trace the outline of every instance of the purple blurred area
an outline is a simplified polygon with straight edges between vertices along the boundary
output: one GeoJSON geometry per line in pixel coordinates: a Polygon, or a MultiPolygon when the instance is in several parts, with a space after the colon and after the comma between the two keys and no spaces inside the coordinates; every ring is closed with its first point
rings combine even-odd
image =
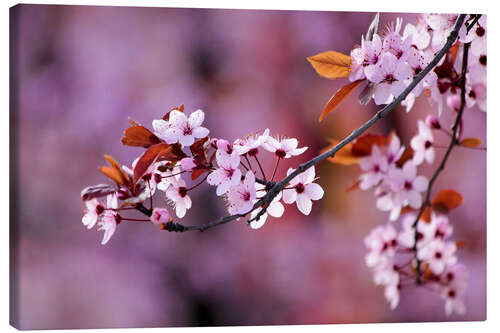
{"type": "MultiPolygon", "coordinates": [[[[299,214],[295,206],[288,206],[284,218],[270,220],[255,232],[242,220],[201,233],[169,233],[147,223],[122,223],[106,247],[99,245],[103,234],[87,230],[80,221],[84,211],[79,192],[86,186],[107,181],[95,168],[104,164],[103,154],[109,154],[128,166],[143,150],[119,144],[128,116],[148,127],[173,107],[184,103],[188,112],[201,107],[206,113],[205,123],[213,136],[231,140],[268,127],[272,133],[299,138],[299,142],[310,147],[304,155],[286,161],[278,171],[281,178],[287,169],[315,156],[328,142],[328,138],[342,138],[369,118],[377,109],[373,102],[363,108],[353,95],[320,125],[317,120],[324,104],[347,79],[333,81],[318,77],[305,58],[328,49],[348,54],[368,28],[374,13],[232,10],[22,5],[11,8],[11,26],[16,37],[13,50],[17,109],[12,117],[17,179],[12,179],[16,210],[11,217],[13,262],[12,315],[17,328],[30,329],[342,323],[472,320],[486,319],[486,152],[456,148],[435,188],[452,188],[463,193],[465,204],[450,214],[456,239],[464,239],[468,245],[459,252],[459,260],[467,265],[470,277],[466,315],[445,317],[442,299],[428,290],[403,290],[399,307],[392,312],[385,301],[383,291],[374,286],[370,270],[364,265],[364,238],[374,226],[386,222],[388,214],[376,210],[372,192],[345,192],[360,173],[358,166],[346,167],[325,162],[316,169],[326,194],[307,217],[299,214]]],[[[395,128],[406,146],[417,130],[416,121],[436,111],[422,96],[409,114],[400,108],[371,131],[387,133],[395,128]]],[[[203,186],[193,194],[193,207],[182,221],[185,225],[202,224],[225,215],[223,200],[216,197],[214,187],[203,186]]],[[[486,114],[473,108],[465,113],[465,136],[480,137],[486,146],[486,114]]],[[[414,22],[417,15],[381,13],[381,28],[400,15],[407,22],[414,22]]],[[[437,165],[419,168],[428,177],[437,165]]],[[[444,115],[443,122],[450,125],[453,115],[444,115]]],[[[438,135],[437,142],[447,143],[447,137],[438,135]]],[[[274,162],[270,158],[264,165],[271,170],[274,162]]]]}

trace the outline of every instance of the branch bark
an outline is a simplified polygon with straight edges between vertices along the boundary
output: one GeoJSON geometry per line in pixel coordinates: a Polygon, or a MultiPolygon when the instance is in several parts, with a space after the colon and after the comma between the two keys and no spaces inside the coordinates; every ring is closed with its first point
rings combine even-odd
{"type": "Polygon", "coordinates": [[[219,220],[196,226],[186,226],[176,223],[167,223],[165,230],[182,232],[185,231],[203,231],[238,219],[246,216],[255,210],[261,208],[255,217],[249,220],[249,222],[259,219],[279,192],[294,178],[308,169],[329,157],[333,157],[338,151],[361,135],[381,119],[385,117],[398,105],[402,102],[417,85],[439,62],[456,41],[460,27],[463,25],[466,15],[462,13],[458,18],[453,29],[448,37],[444,46],[434,57],[430,63],[415,77],[406,89],[389,104],[382,108],[370,119],[346,137],[334,147],[328,151],[315,157],[312,159],[298,166],[296,170],[279,182],[269,184],[270,188],[266,195],[257,201],[249,212],[242,214],[238,214],[227,216],[219,220]]]}
{"type": "MultiPolygon", "coordinates": [[[[412,226],[415,230],[414,235],[414,243],[413,250],[415,253],[417,276],[417,283],[418,285],[422,284],[422,276],[421,261],[418,259],[417,252],[418,230],[417,229],[418,223],[426,208],[431,206],[430,195],[434,184],[439,174],[443,171],[453,149],[459,142],[457,138],[457,133],[460,126],[463,113],[466,103],[466,74],[468,62],[468,54],[470,46],[470,43],[464,44],[462,65],[460,86],[461,92],[461,103],[452,128],[452,134],[449,145],[441,162],[429,181],[424,201],[412,226]]],[[[468,31],[477,21],[476,20],[469,27],[468,31]]]]}

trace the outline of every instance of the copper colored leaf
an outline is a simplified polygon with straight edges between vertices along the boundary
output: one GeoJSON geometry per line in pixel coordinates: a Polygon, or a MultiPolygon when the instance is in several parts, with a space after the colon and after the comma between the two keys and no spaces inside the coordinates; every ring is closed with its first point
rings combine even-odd
{"type": "Polygon", "coordinates": [[[457,57],[460,45],[460,42],[458,41],[450,48],[449,52],[450,58],[450,62],[452,66],[455,64],[455,61],[457,57]]]}
{"type": "Polygon", "coordinates": [[[426,206],[420,218],[420,220],[425,221],[423,222],[430,223],[431,221],[431,214],[432,210],[431,207],[427,206],[426,206]]]}
{"type": "Polygon", "coordinates": [[[191,179],[194,180],[198,179],[198,178],[206,172],[209,171],[206,169],[194,169],[191,173],[191,179]]]}
{"type": "Polygon", "coordinates": [[[352,152],[354,156],[366,156],[371,154],[372,148],[374,145],[381,146],[385,146],[389,143],[388,137],[384,135],[369,134],[365,134],[360,137],[353,143],[352,152]]]}
{"type": "Polygon", "coordinates": [[[332,51],[326,51],[318,54],[307,58],[307,59],[311,64],[318,74],[324,77],[332,79],[337,78],[346,77],[349,75],[351,62],[351,57],[338,52],[332,51]]]}
{"type": "Polygon", "coordinates": [[[120,186],[125,184],[125,182],[120,172],[116,169],[112,167],[108,166],[103,166],[98,168],[99,171],[112,180],[120,186]]]}
{"type": "Polygon", "coordinates": [[[413,212],[415,212],[415,209],[414,209],[409,206],[404,206],[401,210],[400,214],[402,215],[405,214],[413,212]]]}
{"type": "MultiPolygon", "coordinates": [[[[343,148],[336,152],[334,156],[327,159],[329,161],[336,164],[349,165],[357,164],[359,161],[359,157],[352,155],[352,144],[350,143],[343,147],[343,148]]],[[[332,139],[330,139],[331,145],[323,149],[322,152],[323,153],[331,149],[335,146],[341,141],[332,139]]]]}
{"type": "Polygon", "coordinates": [[[114,158],[109,155],[104,155],[105,158],[110,165],[111,166],[104,166],[99,168],[100,171],[109,178],[116,182],[119,186],[123,185],[128,187],[130,184],[130,179],[128,175],[122,170],[120,165],[114,158]]]}
{"type": "Polygon", "coordinates": [[[173,162],[176,162],[186,156],[182,151],[178,145],[170,145],[165,143],[162,143],[151,146],[141,155],[134,169],[134,187],[140,179],[145,175],[149,167],[154,163],[158,161],[165,160],[173,162]]]}
{"type": "Polygon", "coordinates": [[[439,207],[441,205],[445,207],[448,211],[455,208],[459,206],[463,203],[463,198],[461,194],[453,190],[449,189],[444,189],[446,190],[441,190],[434,198],[431,203],[432,203],[433,207],[435,206],[439,207]]]}
{"type": "Polygon", "coordinates": [[[359,189],[359,186],[361,182],[362,181],[358,180],[357,181],[352,184],[352,185],[347,188],[345,192],[348,193],[349,193],[355,190],[359,189]]]}
{"type": "Polygon", "coordinates": [[[335,110],[354,90],[364,80],[358,80],[345,85],[339,89],[330,99],[324,108],[319,120],[320,123],[327,115],[335,110]]]}
{"type": "Polygon", "coordinates": [[[474,138],[470,137],[472,138],[467,138],[463,139],[460,143],[460,147],[461,146],[469,148],[475,148],[481,145],[482,143],[482,141],[478,138],[474,138]]]}
{"type": "Polygon", "coordinates": [[[403,153],[399,159],[396,163],[396,164],[399,168],[403,168],[402,167],[407,161],[412,159],[414,154],[414,150],[410,147],[409,147],[405,149],[403,153]]]}
{"type": "Polygon", "coordinates": [[[108,184],[97,184],[99,185],[95,185],[87,187],[81,191],[81,197],[83,201],[91,200],[92,199],[102,197],[115,192],[116,191],[115,187],[112,186],[108,184]]]}
{"type": "Polygon", "coordinates": [[[124,130],[124,135],[121,139],[121,144],[128,146],[134,146],[147,148],[153,145],[161,142],[161,140],[149,130],[130,119],[129,120],[132,126],[124,130]]]}

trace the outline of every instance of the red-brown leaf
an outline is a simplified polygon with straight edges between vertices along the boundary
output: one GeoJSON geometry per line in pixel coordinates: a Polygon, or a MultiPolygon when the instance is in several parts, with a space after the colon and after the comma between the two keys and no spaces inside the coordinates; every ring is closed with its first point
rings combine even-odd
{"type": "Polygon", "coordinates": [[[167,121],[169,120],[170,112],[174,110],[177,110],[181,112],[184,112],[184,104],[182,104],[178,107],[173,108],[165,114],[162,118],[163,120],[167,121]]]}
{"type": "Polygon", "coordinates": [[[445,207],[448,211],[455,208],[459,206],[463,203],[463,199],[462,195],[454,190],[450,189],[443,189],[445,190],[441,190],[433,199],[432,202],[432,206],[438,206],[445,207]]]}
{"type": "Polygon", "coordinates": [[[466,147],[469,148],[475,148],[481,145],[482,143],[481,139],[477,138],[469,137],[471,138],[465,138],[460,142],[460,146],[466,147]]]}
{"type": "Polygon", "coordinates": [[[324,108],[320,117],[318,118],[320,123],[328,114],[332,112],[353,92],[355,88],[359,86],[364,80],[358,80],[345,85],[339,89],[330,99],[324,108]]]}
{"type": "Polygon", "coordinates": [[[139,159],[134,169],[134,187],[140,179],[145,175],[149,167],[154,163],[159,161],[166,160],[172,162],[176,162],[185,157],[186,156],[178,145],[170,145],[165,143],[161,143],[152,146],[147,149],[142,155],[139,159]]]}
{"type": "Polygon", "coordinates": [[[121,144],[128,146],[134,146],[147,148],[153,145],[161,142],[161,140],[157,137],[151,131],[137,123],[131,119],[128,119],[132,126],[124,130],[124,135],[121,139],[121,144]]]}

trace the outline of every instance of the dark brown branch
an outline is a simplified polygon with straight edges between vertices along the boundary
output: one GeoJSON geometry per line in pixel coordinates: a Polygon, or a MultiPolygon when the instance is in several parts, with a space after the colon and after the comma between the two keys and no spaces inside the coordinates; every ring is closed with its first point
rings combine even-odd
{"type": "Polygon", "coordinates": [[[250,211],[244,214],[239,214],[228,216],[216,221],[196,226],[183,226],[179,224],[173,224],[166,227],[168,231],[170,226],[173,231],[192,231],[194,230],[203,231],[216,226],[221,225],[246,216],[255,210],[261,208],[258,214],[247,222],[259,219],[279,192],[281,192],[290,181],[298,175],[327,158],[332,157],[342,148],[360,136],[381,119],[387,116],[396,106],[400,104],[417,85],[439,62],[441,59],[454,44],[458,36],[458,31],[464,22],[466,15],[462,13],[457,20],[453,29],[448,37],[444,46],[434,57],[430,63],[416,76],[405,90],[389,104],[380,110],[370,119],[331,149],[298,166],[296,170],[282,180],[271,185],[269,190],[265,196],[258,200],[250,211]]]}
{"type": "MultiPolygon", "coordinates": [[[[460,86],[461,92],[461,103],[452,128],[452,135],[446,152],[438,167],[435,171],[430,180],[427,189],[424,201],[412,226],[415,230],[414,235],[414,242],[413,251],[415,252],[417,276],[417,284],[422,284],[422,279],[421,262],[418,258],[417,253],[418,232],[417,228],[418,222],[422,216],[426,208],[431,206],[430,197],[433,185],[441,172],[443,171],[453,148],[459,144],[457,137],[457,133],[459,128],[466,103],[466,75],[468,60],[468,54],[470,46],[470,43],[464,44],[462,65],[460,86]]],[[[476,19],[469,27],[469,30],[477,21],[476,19]]]]}

